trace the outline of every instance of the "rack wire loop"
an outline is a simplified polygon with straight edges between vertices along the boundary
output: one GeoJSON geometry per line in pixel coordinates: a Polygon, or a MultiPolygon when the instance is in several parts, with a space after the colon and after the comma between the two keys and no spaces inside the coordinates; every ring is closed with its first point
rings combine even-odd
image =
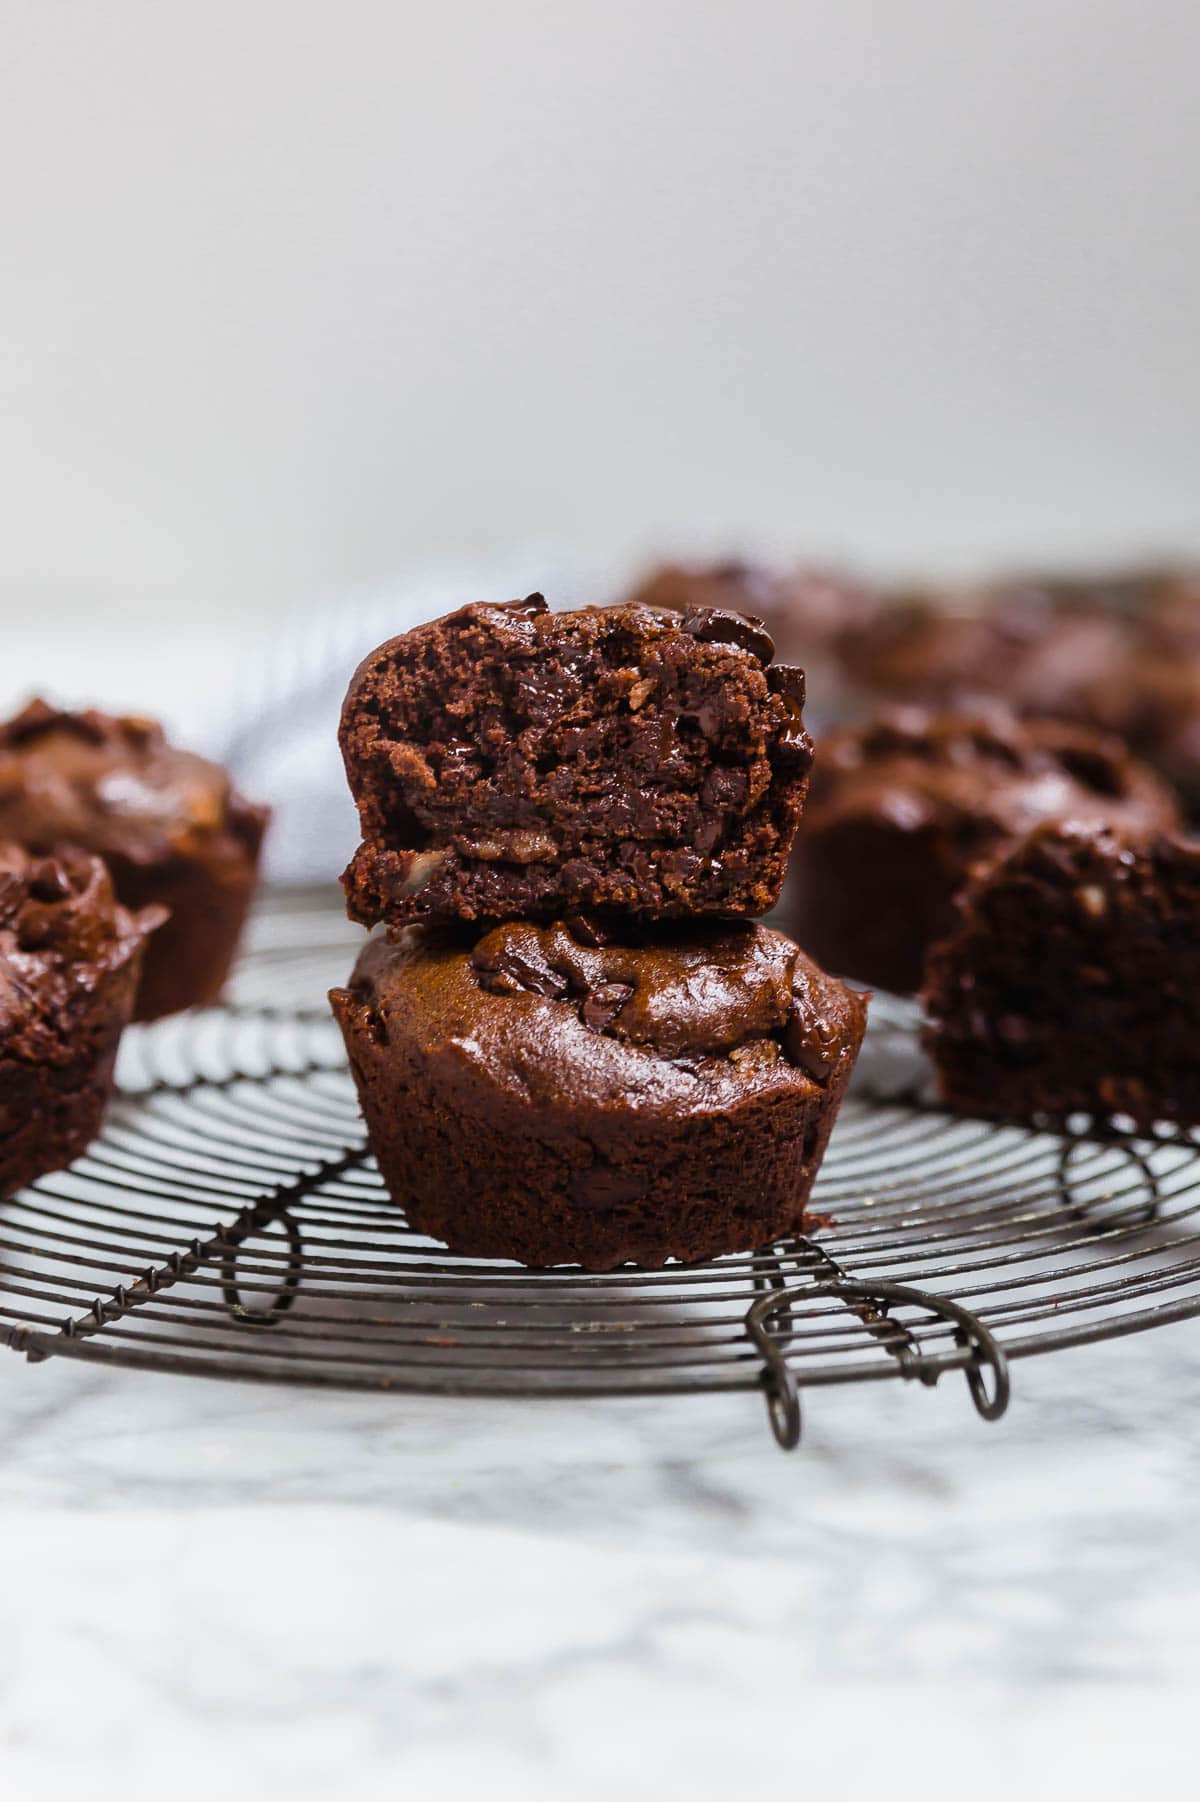
{"type": "MultiPolygon", "coordinates": [[[[765,1391],[771,1426],[780,1445],[790,1450],[800,1442],[801,1412],[797,1382],[781,1348],[786,1341],[770,1332],[768,1322],[778,1313],[790,1321],[792,1304],[816,1292],[852,1306],[862,1319],[862,1309],[871,1311],[864,1324],[870,1326],[883,1322],[896,1327],[888,1311],[903,1304],[940,1317],[954,1325],[954,1343],[969,1356],[962,1364],[975,1409],[985,1421],[999,1421],[1009,1406],[1011,1383],[1007,1358],[991,1332],[971,1311],[949,1298],[891,1281],[860,1282],[822,1279],[803,1289],[763,1288],[746,1315],[746,1329],[763,1363],[760,1380],[765,1391]],[[990,1391],[984,1372],[991,1372],[992,1384],[990,1391]]],[[[902,1328],[895,1336],[882,1335],[903,1377],[934,1387],[947,1365],[930,1361],[902,1328]]]]}
{"type": "MultiPolygon", "coordinates": [[[[1007,1410],[1012,1390],[1007,1358],[992,1333],[975,1314],[951,1298],[893,1282],[843,1282],[830,1287],[844,1301],[858,1300],[877,1306],[885,1315],[892,1306],[906,1305],[938,1315],[954,1324],[954,1342],[971,1357],[964,1367],[969,1390],[978,1414],[989,1423],[1000,1419],[1007,1410]],[[992,1389],[988,1390],[984,1372],[991,1371],[992,1389]]],[[[915,1378],[934,1387],[945,1366],[931,1363],[907,1342],[894,1348],[904,1378],[915,1378]]]]}
{"type": "Polygon", "coordinates": [[[300,1229],[288,1208],[283,1205],[273,1212],[270,1221],[243,1225],[220,1234],[222,1291],[226,1307],[232,1318],[242,1324],[259,1328],[276,1326],[292,1307],[300,1291],[304,1268],[304,1246],[300,1229]],[[242,1249],[255,1234],[264,1231],[269,1223],[281,1226],[288,1240],[290,1255],[276,1291],[262,1306],[249,1306],[243,1301],[237,1282],[238,1263],[242,1249]]]}

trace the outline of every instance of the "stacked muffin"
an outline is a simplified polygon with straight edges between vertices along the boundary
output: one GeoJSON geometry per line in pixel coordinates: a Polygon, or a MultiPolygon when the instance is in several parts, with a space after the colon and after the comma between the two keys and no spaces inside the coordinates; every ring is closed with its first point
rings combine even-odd
{"type": "Polygon", "coordinates": [[[507,606],[471,606],[384,644],[361,664],[348,691],[339,734],[363,839],[344,879],[351,916],[388,930],[364,949],[348,987],[332,993],[381,1173],[412,1225],[464,1254],[602,1269],[748,1249],[797,1231],[865,1026],[865,1000],[819,970],[789,939],[755,922],[778,898],[813,759],[803,722],[804,674],[775,664],[772,640],[755,619],[719,607],[677,611],[638,604],[554,615],[534,596],[507,606]]]}

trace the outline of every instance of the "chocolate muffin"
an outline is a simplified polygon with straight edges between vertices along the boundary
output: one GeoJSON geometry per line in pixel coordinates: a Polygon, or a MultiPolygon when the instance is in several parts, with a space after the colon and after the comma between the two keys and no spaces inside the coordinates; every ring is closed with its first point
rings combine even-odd
{"type": "Polygon", "coordinates": [[[1176,788],[1189,819],[1200,820],[1200,646],[1189,643],[1187,621],[1182,614],[1174,618],[1149,615],[1123,655],[1093,673],[1083,690],[1069,696],[1063,710],[1093,718],[1124,737],[1135,752],[1176,788]]]}
{"type": "Polygon", "coordinates": [[[364,840],[343,878],[351,916],[361,921],[552,919],[579,911],[661,918],[761,914],[777,899],[813,756],[802,720],[803,672],[773,665],[773,642],[759,623],[738,613],[703,608],[686,613],[628,605],[551,615],[540,594],[505,605],[472,605],[392,640],[367,656],[350,682],[339,737],[364,840]]]}
{"type": "Polygon", "coordinates": [[[805,1206],[865,1029],[866,1000],[826,976],[783,935],[757,925],[722,924],[652,932],[610,944],[565,924],[506,923],[470,943],[417,926],[365,946],[348,987],[330,996],[344,1034],[372,1144],[383,1178],[411,1225],[465,1255],[606,1270],[629,1261],[650,1266],[754,1248],[800,1231],[805,1206]]]}
{"type": "Polygon", "coordinates": [[[72,713],[35,701],[0,729],[0,836],[46,856],[75,845],[105,858],[119,899],[129,909],[163,904],[171,916],[147,946],[135,1014],[145,1020],[216,1000],[225,982],[256,884],[260,849],[269,813],[244,801],[221,766],[167,744],[157,723],[139,718],[117,718],[94,710],[72,713]]]}
{"type": "Polygon", "coordinates": [[[837,648],[846,677],[868,699],[946,705],[978,692],[978,684],[1005,684],[1016,648],[1007,629],[1000,632],[983,611],[980,590],[916,591],[890,593],[884,605],[860,620],[852,620],[838,635],[837,648]]]}
{"type": "Polygon", "coordinates": [[[1160,645],[1190,654],[1200,654],[1200,566],[1184,565],[1161,573],[1143,600],[1141,612],[1149,637],[1160,645]]]}
{"type": "Polygon", "coordinates": [[[956,1109],[991,1117],[1063,1119],[1073,1114],[1130,1116],[1143,1129],[1159,1122],[1200,1125],[1200,842],[1046,823],[976,871],[961,900],[957,927],[931,954],[925,1000],[930,1023],[925,1036],[945,1102],[956,1109]]]}
{"type": "Polygon", "coordinates": [[[1154,774],[1129,757],[1119,741],[1062,722],[1017,720],[1003,711],[933,712],[914,708],[887,710],[863,725],[841,729],[823,738],[807,811],[796,845],[779,919],[825,967],[899,994],[920,988],[928,948],[954,926],[954,898],[970,866],[1047,818],[1168,831],[1180,823],[1174,798],[1154,774]]]}
{"type": "Polygon", "coordinates": [[[120,1037],[132,1014],[145,939],[165,916],[155,907],[133,916],[116,903],[110,877],[100,859],[79,853],[37,859],[13,844],[0,844],[0,1197],[8,1196],[40,1175],[67,1164],[82,1153],[96,1133],[111,1091],[113,1068],[120,1037]]]}
{"type": "Polygon", "coordinates": [[[1070,717],[1090,722],[1086,698],[1089,686],[1118,663],[1132,640],[1133,622],[1115,607],[1116,585],[1034,577],[895,594],[863,618],[851,621],[839,636],[838,648],[846,673],[861,691],[872,698],[939,706],[962,705],[985,697],[1000,697],[1018,713],[1070,717]]]}
{"type": "Polygon", "coordinates": [[[1177,787],[1191,816],[1200,818],[1200,574],[1182,565],[1132,569],[1076,578],[1010,580],[965,589],[933,589],[899,597],[847,625],[838,639],[838,653],[852,690],[866,696],[936,705],[970,705],[985,697],[999,697],[1019,715],[1058,717],[1121,735],[1135,753],[1177,787]]]}

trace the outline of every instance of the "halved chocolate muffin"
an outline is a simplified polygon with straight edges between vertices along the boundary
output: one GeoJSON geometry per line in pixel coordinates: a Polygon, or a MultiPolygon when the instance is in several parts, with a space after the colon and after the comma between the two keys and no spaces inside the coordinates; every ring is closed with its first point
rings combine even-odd
{"type": "Polygon", "coordinates": [[[646,930],[608,943],[580,927],[509,922],[469,942],[416,927],[366,945],[347,988],[332,992],[380,1172],[412,1226],[469,1256],[608,1269],[629,1261],[650,1266],[753,1248],[796,1233],[865,1029],[866,999],[826,976],[783,935],[754,924],[646,930]]]}
{"type": "Polygon", "coordinates": [[[131,914],[116,902],[109,873],[100,859],[77,852],[54,858],[36,858],[15,845],[0,842],[0,1197],[79,1157],[96,1133],[111,1092],[114,1062],[121,1034],[131,1017],[146,939],[165,917],[159,908],[131,914]]]}
{"type": "Polygon", "coordinates": [[[0,835],[47,856],[78,846],[105,858],[119,899],[127,908],[164,905],[170,917],[148,944],[134,1018],[146,1020],[217,999],[228,974],[255,888],[268,811],[244,801],[221,766],[168,744],[156,722],[95,711],[69,712],[36,700],[0,729],[0,835]]]}
{"type": "Polygon", "coordinates": [[[803,673],[773,665],[773,642],[757,620],[708,607],[681,614],[632,605],[555,614],[535,595],[506,605],[473,605],[393,639],[364,659],[350,684],[339,736],[364,840],[343,878],[351,916],[361,921],[552,919],[580,912],[650,918],[753,916],[771,907],[779,893],[812,759],[802,719],[803,673]]]}

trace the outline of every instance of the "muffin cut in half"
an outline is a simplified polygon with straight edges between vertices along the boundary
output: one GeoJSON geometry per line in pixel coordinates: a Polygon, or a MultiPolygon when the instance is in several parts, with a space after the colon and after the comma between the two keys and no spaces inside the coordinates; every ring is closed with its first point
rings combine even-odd
{"type": "Polygon", "coordinates": [[[797,1232],[866,1026],[866,999],[826,976],[785,937],[762,926],[730,924],[648,933],[609,944],[561,924],[506,923],[470,944],[417,926],[365,946],[348,987],[330,996],[345,1038],[370,1138],[385,1183],[412,1226],[466,1255],[605,1270],[627,1262],[650,1266],[751,1249],[797,1232]]]}
{"type": "Polygon", "coordinates": [[[16,846],[0,842],[0,1197],[7,1196],[46,1172],[60,1168],[81,1154],[97,1132],[111,1092],[114,1063],[121,1033],[131,1018],[145,941],[166,915],[155,907],[134,916],[116,903],[109,875],[100,859],[77,853],[42,860],[16,846]]]}
{"type": "Polygon", "coordinates": [[[1045,819],[1068,820],[1170,831],[1180,824],[1176,801],[1162,780],[1129,756],[1119,740],[1053,721],[1018,721],[1001,710],[935,712],[897,708],[823,738],[808,807],[794,851],[779,921],[829,969],[901,995],[920,988],[929,948],[955,926],[954,899],[973,863],[994,853],[1045,819]]]}
{"type": "Polygon", "coordinates": [[[341,717],[340,742],[364,840],[343,878],[351,916],[363,922],[549,920],[578,913],[608,913],[651,919],[761,914],[778,898],[813,755],[802,721],[803,673],[774,665],[772,640],[757,621],[736,613],[704,608],[683,614],[631,605],[555,614],[537,594],[506,605],[473,605],[385,643],[365,659],[352,680],[341,717]]]}
{"type": "Polygon", "coordinates": [[[228,975],[257,881],[259,856],[269,811],[244,801],[221,766],[168,744],[156,722],[95,711],[69,712],[36,700],[0,729],[0,836],[47,856],[75,846],[104,857],[119,899],[127,908],[164,905],[170,917],[147,945],[134,1017],[143,1021],[216,1000],[228,975]]]}
{"type": "Polygon", "coordinates": [[[1200,1125],[1200,841],[1047,824],[977,871],[961,900],[958,929],[934,950],[925,997],[929,1022],[925,1039],[936,1068],[942,1099],[963,1112],[1008,1118],[1129,1116],[1141,1128],[1164,1122],[1200,1125]]]}

